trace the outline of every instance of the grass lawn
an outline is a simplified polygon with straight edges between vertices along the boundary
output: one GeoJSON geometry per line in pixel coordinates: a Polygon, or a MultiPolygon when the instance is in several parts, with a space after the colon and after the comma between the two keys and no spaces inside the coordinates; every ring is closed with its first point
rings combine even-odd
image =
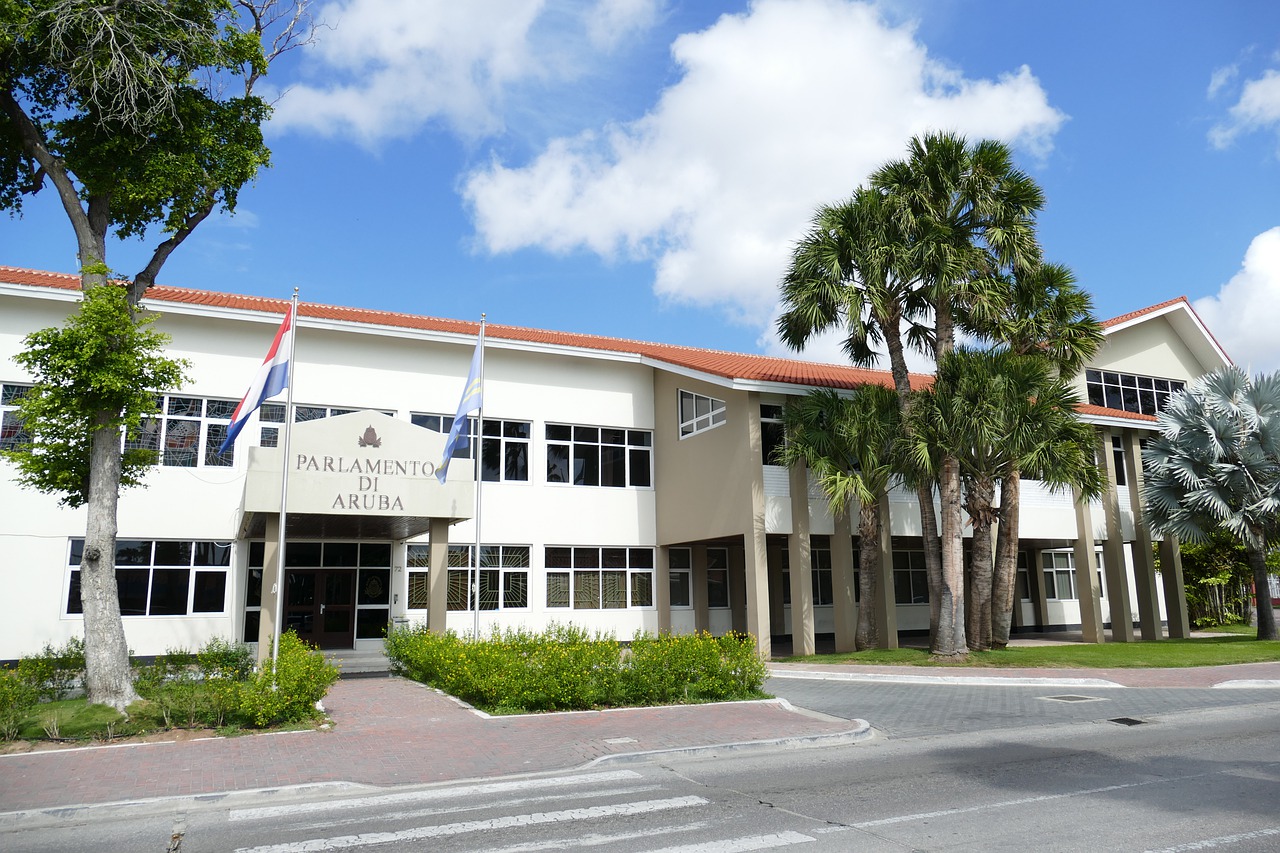
{"type": "Polygon", "coordinates": [[[1153,668],[1207,666],[1270,661],[1280,661],[1280,641],[1257,641],[1254,628],[1250,634],[1148,642],[1092,644],[1080,643],[1051,646],[1024,646],[995,651],[970,653],[966,661],[942,663],[931,659],[927,650],[908,648],[782,658],[787,662],[842,664],[1036,668],[1153,668]]]}

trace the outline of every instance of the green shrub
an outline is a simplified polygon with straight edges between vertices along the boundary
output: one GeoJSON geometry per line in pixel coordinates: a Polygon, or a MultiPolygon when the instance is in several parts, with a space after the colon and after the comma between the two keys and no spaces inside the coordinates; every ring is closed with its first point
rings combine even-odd
{"type": "Polygon", "coordinates": [[[260,727],[315,718],[318,714],[316,706],[339,676],[337,667],[327,662],[322,653],[300,640],[294,632],[289,631],[280,636],[276,660],[266,659],[258,673],[250,680],[241,685],[238,710],[241,717],[260,727]]]}
{"type": "Polygon", "coordinates": [[[39,690],[23,678],[15,669],[0,669],[0,738],[6,741],[12,740],[17,734],[21,725],[39,701],[39,690]]]}
{"type": "Polygon", "coordinates": [[[460,639],[455,633],[435,634],[422,627],[397,631],[387,638],[386,647],[394,672],[433,686],[485,710],[505,712],[584,709],[598,707],[757,698],[767,672],[750,636],[733,634],[718,638],[709,634],[652,636],[638,632],[625,656],[618,641],[572,626],[553,625],[539,635],[518,628],[494,633],[479,642],[460,639]]]}
{"type": "Polygon", "coordinates": [[[67,697],[74,686],[83,680],[85,667],[83,638],[73,637],[61,647],[55,647],[47,641],[39,654],[20,658],[17,668],[18,676],[37,691],[39,698],[45,701],[59,701],[67,697]]]}
{"type": "Polygon", "coordinates": [[[253,673],[255,662],[252,651],[247,645],[219,638],[214,638],[198,651],[195,656],[202,678],[206,680],[219,678],[234,681],[244,681],[253,673]]]}

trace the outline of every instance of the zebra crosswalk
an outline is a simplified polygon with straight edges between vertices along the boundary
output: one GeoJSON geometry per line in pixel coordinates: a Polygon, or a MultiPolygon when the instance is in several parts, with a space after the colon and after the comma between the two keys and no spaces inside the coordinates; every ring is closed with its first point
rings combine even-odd
{"type": "Polygon", "coordinates": [[[790,827],[769,828],[774,831],[744,833],[741,814],[698,793],[670,790],[678,784],[626,769],[468,784],[367,796],[233,809],[227,813],[225,827],[235,837],[254,841],[235,848],[237,853],[309,853],[313,851],[418,850],[499,853],[528,853],[596,848],[641,853],[732,853],[783,848],[815,842],[816,836],[790,827]]]}

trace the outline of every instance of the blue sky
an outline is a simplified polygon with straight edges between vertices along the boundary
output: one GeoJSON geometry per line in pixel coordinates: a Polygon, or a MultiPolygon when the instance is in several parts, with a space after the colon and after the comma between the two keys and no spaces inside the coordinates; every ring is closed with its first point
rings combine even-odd
{"type": "MultiPolygon", "coordinates": [[[[935,128],[1006,140],[1048,195],[1039,230],[1048,258],[1072,267],[1103,319],[1180,295],[1189,297],[1234,360],[1257,371],[1280,369],[1280,86],[1280,5],[1268,0],[1204,2],[954,0],[693,2],[674,0],[335,0],[315,6],[324,27],[315,46],[288,56],[269,78],[283,93],[268,132],[275,165],[242,193],[238,215],[206,222],[166,264],[161,283],[284,297],[297,285],[306,300],[494,322],[783,355],[772,334],[777,284],[816,206],[844,198],[880,163],[903,154],[909,136],[935,128]]],[[[0,220],[0,263],[74,272],[74,240],[51,192],[31,201],[22,220],[0,220]]],[[[109,250],[111,267],[130,275],[143,263],[139,247],[120,243],[109,250]]],[[[831,341],[819,341],[805,356],[839,361],[831,341]]]]}

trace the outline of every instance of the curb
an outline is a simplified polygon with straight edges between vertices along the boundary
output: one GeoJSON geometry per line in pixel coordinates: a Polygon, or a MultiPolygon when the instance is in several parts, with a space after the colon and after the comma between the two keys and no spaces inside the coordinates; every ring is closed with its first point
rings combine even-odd
{"type": "Polygon", "coordinates": [[[803,748],[855,744],[874,737],[871,725],[865,720],[855,719],[850,721],[856,728],[842,732],[729,743],[612,754],[598,757],[580,767],[584,769],[610,764],[642,763],[665,757],[695,757],[754,749],[803,748]]]}
{"type": "Polygon", "coordinates": [[[985,686],[1089,687],[1094,688],[1124,688],[1127,686],[1110,680],[1094,678],[1007,677],[989,676],[927,676],[890,673],[823,672],[804,670],[770,670],[770,678],[784,678],[835,681],[851,681],[912,684],[939,684],[985,686]]]}

